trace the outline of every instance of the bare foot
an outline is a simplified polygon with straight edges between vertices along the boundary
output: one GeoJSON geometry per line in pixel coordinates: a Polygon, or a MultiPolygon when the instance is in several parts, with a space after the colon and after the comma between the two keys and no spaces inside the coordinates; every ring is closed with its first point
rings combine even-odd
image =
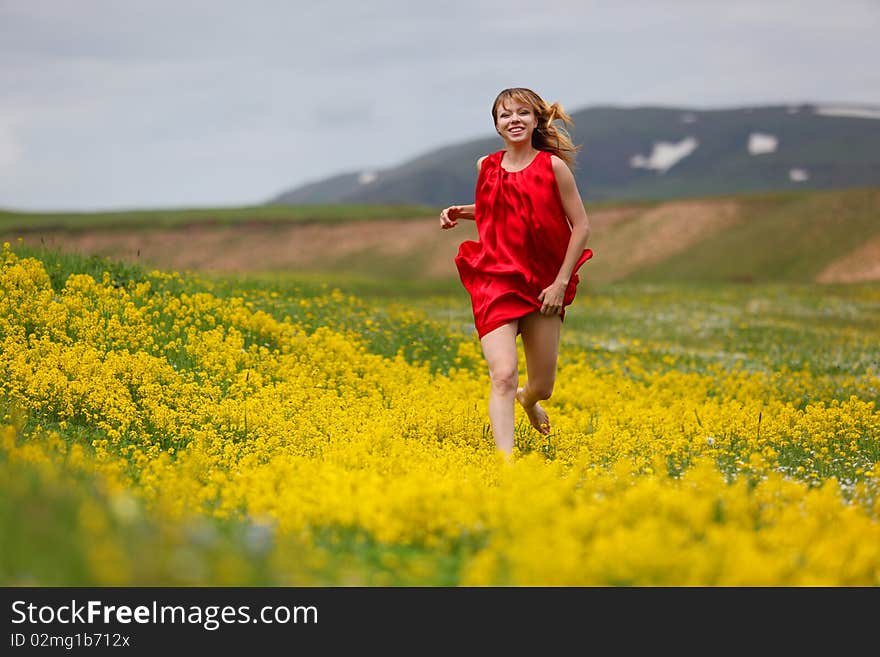
{"type": "Polygon", "coordinates": [[[544,435],[549,434],[550,430],[549,416],[540,404],[536,403],[530,407],[526,407],[523,401],[523,387],[517,389],[516,397],[525,411],[533,427],[544,435]]]}

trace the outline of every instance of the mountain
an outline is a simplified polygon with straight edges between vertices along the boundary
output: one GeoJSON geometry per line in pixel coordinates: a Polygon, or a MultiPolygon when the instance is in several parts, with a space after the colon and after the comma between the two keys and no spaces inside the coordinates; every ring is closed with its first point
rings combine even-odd
{"type": "MultiPolygon", "coordinates": [[[[597,106],[570,113],[575,125],[570,131],[575,143],[582,145],[574,173],[584,201],[651,199],[655,200],[781,190],[880,186],[880,107],[861,107],[800,104],[708,110],[678,108],[597,106]]],[[[502,149],[504,143],[496,136],[443,147],[389,169],[345,173],[283,192],[266,203],[272,205],[323,203],[413,203],[435,206],[472,202],[476,178],[476,161],[480,156],[502,149]]]]}

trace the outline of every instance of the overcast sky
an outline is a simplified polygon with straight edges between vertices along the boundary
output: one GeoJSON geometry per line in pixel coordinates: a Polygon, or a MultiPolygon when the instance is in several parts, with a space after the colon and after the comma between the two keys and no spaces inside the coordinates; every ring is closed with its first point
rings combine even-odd
{"type": "Polygon", "coordinates": [[[503,87],[525,86],[573,111],[598,104],[707,108],[787,103],[880,105],[880,0],[628,0],[606,1],[570,0],[321,0],[0,0],[0,207],[33,210],[75,210],[246,205],[262,203],[284,190],[334,174],[392,166],[436,147],[492,135],[491,102],[503,87]]]}

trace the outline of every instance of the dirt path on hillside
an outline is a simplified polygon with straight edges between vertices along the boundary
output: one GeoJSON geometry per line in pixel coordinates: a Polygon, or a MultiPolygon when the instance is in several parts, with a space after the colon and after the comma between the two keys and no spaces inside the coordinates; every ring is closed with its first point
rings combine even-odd
{"type": "MultiPolygon", "coordinates": [[[[455,230],[440,230],[438,217],[422,217],[408,220],[381,220],[343,224],[255,224],[221,225],[195,224],[170,228],[144,229],[100,229],[85,232],[54,229],[23,234],[23,242],[30,244],[41,244],[66,251],[98,255],[138,262],[146,266],[178,271],[195,270],[231,273],[286,270],[298,271],[345,270],[347,262],[355,258],[379,268],[393,259],[410,257],[417,260],[420,277],[427,279],[445,279],[458,276],[453,260],[462,241],[478,239],[475,223],[464,219],[455,230]]],[[[598,281],[615,280],[645,264],[658,261],[685,248],[715,230],[729,224],[735,214],[735,203],[701,202],[663,203],[648,210],[638,207],[588,211],[593,235],[590,244],[597,256],[588,264],[590,277],[598,281]]],[[[12,241],[18,236],[13,234],[1,238],[12,241]]]]}
{"type": "Polygon", "coordinates": [[[822,283],[851,283],[875,281],[880,280],[880,236],[876,236],[854,251],[828,264],[816,277],[816,281],[822,283]]]}
{"type": "Polygon", "coordinates": [[[593,247],[597,268],[589,261],[590,269],[585,271],[597,282],[609,282],[621,279],[640,268],[658,263],[686,250],[716,233],[733,225],[742,220],[738,204],[733,201],[677,201],[667,202],[640,212],[633,211],[617,217],[605,226],[597,216],[594,231],[593,247]]]}
{"type": "MultiPolygon", "coordinates": [[[[356,271],[381,275],[383,266],[390,271],[410,271],[420,279],[446,279],[458,277],[453,260],[462,241],[478,239],[474,222],[462,220],[456,230],[440,230],[438,216],[398,220],[381,220],[343,224],[263,224],[216,225],[200,224],[154,229],[99,229],[87,232],[52,230],[0,234],[0,240],[13,242],[20,236],[25,243],[133,261],[149,267],[176,271],[195,270],[227,273],[281,271],[356,271]],[[409,262],[403,270],[392,269],[395,262],[409,262]]],[[[588,211],[593,234],[589,244],[595,255],[581,270],[583,278],[599,283],[616,281],[641,268],[660,262],[743,220],[738,203],[734,200],[665,202],[652,207],[637,206],[588,211]]],[[[880,280],[880,237],[831,265],[816,278],[820,282],[847,282],[880,280]]]]}
{"type": "MultiPolygon", "coordinates": [[[[372,253],[380,262],[382,257],[413,253],[428,247],[432,255],[437,251],[448,251],[450,247],[438,238],[447,237],[446,242],[457,241],[456,236],[439,236],[439,220],[426,219],[382,220],[344,224],[244,224],[223,226],[195,224],[171,228],[94,230],[86,232],[54,230],[21,234],[24,243],[37,245],[42,244],[67,251],[99,255],[139,262],[162,269],[215,271],[232,273],[279,270],[310,270],[333,269],[351,255],[359,253],[372,253]]],[[[19,235],[8,235],[2,238],[12,242],[19,235]]]]}
{"type": "MultiPolygon", "coordinates": [[[[344,270],[347,259],[357,256],[374,258],[379,266],[384,258],[411,257],[421,259],[421,272],[426,279],[441,279],[458,276],[453,260],[462,241],[477,239],[476,225],[470,221],[461,221],[457,229],[444,231],[439,228],[439,217],[423,217],[406,220],[381,220],[340,224],[255,224],[221,225],[195,224],[170,228],[144,229],[97,229],[89,231],[72,231],[57,229],[37,230],[19,234],[6,233],[0,239],[14,241],[21,236],[23,243],[90,255],[94,254],[137,262],[146,266],[179,271],[197,270],[233,273],[280,270],[344,270]]],[[[590,213],[594,235],[638,214],[635,209],[613,209],[590,213]]]]}

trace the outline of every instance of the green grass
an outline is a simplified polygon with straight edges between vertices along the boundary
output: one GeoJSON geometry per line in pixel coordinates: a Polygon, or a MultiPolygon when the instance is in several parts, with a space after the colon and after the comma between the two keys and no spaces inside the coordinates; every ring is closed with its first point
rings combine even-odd
{"type": "Polygon", "coordinates": [[[34,257],[42,262],[51,280],[53,289],[57,291],[62,289],[67,278],[72,274],[86,274],[97,280],[101,280],[104,272],[108,272],[112,280],[121,286],[130,282],[142,282],[148,279],[148,272],[144,267],[136,263],[94,255],[63,251],[42,247],[32,247],[25,245],[17,245],[14,250],[21,257],[34,257]]]}
{"type": "Polygon", "coordinates": [[[212,223],[222,225],[251,222],[268,223],[328,223],[375,220],[380,219],[407,219],[437,212],[434,208],[417,205],[303,205],[293,206],[273,205],[241,207],[166,209],[92,212],[53,212],[47,213],[0,210],[0,230],[5,231],[34,229],[61,228],[69,230],[150,228],[164,228],[199,223],[212,223]]]}
{"type": "MultiPolygon", "coordinates": [[[[866,383],[870,376],[880,376],[880,284],[840,285],[767,284],[751,285],[662,283],[658,284],[621,283],[580,289],[573,305],[568,308],[561,337],[560,365],[568,360],[586,358],[595,366],[612,367],[635,355],[643,366],[654,371],[674,370],[707,374],[720,369],[779,375],[779,395],[801,406],[820,398],[846,399],[852,394],[880,403],[880,388],[866,383]],[[789,380],[783,373],[808,369],[814,377],[815,390],[803,390],[795,378],[789,380]]],[[[472,318],[466,295],[428,297],[411,303],[428,317],[452,330],[466,330],[472,318]]]]}
{"type": "Polygon", "coordinates": [[[861,246],[865,241],[880,234],[878,218],[878,189],[859,189],[814,193],[755,196],[748,200],[741,198],[741,211],[746,220],[715,234],[673,257],[652,266],[643,267],[626,278],[631,281],[644,282],[666,281],[679,282],[806,282],[811,280],[831,262],[861,246]]]}

